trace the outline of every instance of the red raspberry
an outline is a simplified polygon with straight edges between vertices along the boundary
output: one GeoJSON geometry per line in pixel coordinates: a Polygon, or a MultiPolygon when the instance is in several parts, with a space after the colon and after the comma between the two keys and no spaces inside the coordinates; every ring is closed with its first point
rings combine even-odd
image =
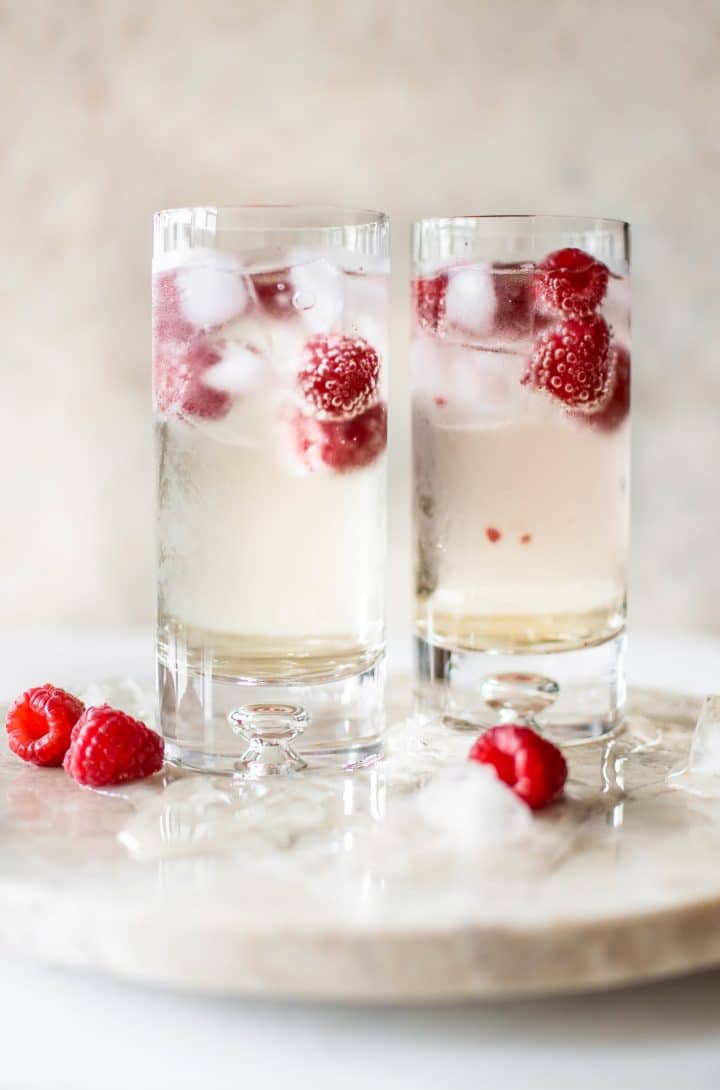
{"type": "Polygon", "coordinates": [[[371,406],[376,395],[380,369],[380,363],[377,351],[361,337],[354,338],[339,334],[318,334],[308,339],[304,351],[304,362],[298,374],[298,383],[306,400],[327,419],[346,420],[359,415],[371,406]]]}
{"type": "Polygon", "coordinates": [[[534,810],[541,809],[555,799],[562,790],[567,778],[567,764],[560,750],[530,728],[512,724],[492,727],[479,736],[468,754],[469,759],[494,766],[499,779],[512,788],[515,794],[534,810]]]}
{"type": "Polygon", "coordinates": [[[12,704],[6,717],[6,728],[10,750],[24,761],[40,766],[60,766],[70,744],[72,729],[84,710],[84,704],[71,694],[60,688],[47,684],[27,691],[12,704]]]}
{"type": "Polygon", "coordinates": [[[287,317],[295,313],[293,302],[294,291],[290,269],[285,268],[256,274],[251,278],[257,299],[263,309],[276,318],[282,318],[287,317]]]}
{"type": "Polygon", "coordinates": [[[606,322],[599,315],[583,319],[568,319],[557,323],[537,338],[522,383],[547,392],[571,408],[591,412],[600,407],[607,394],[610,378],[610,362],[609,358],[610,332],[606,322]]]}
{"type": "Polygon", "coordinates": [[[566,248],[551,253],[538,265],[533,282],[533,292],[541,308],[563,316],[578,317],[591,314],[601,303],[606,293],[608,281],[608,268],[588,253],[576,248],[566,248]]]}
{"type": "Polygon", "coordinates": [[[221,354],[203,333],[197,331],[182,315],[179,290],[176,274],[171,272],[156,275],[153,286],[153,371],[155,404],[158,412],[165,416],[191,416],[208,419],[218,419],[225,415],[231,406],[232,400],[227,393],[210,389],[203,381],[203,373],[221,359],[221,354]]]}
{"type": "Polygon", "coordinates": [[[606,402],[599,411],[590,415],[580,413],[578,417],[592,426],[604,431],[612,431],[626,419],[630,409],[631,372],[630,363],[630,352],[623,346],[618,346],[614,354],[614,364],[610,381],[610,391],[606,402]]]}
{"type": "Polygon", "coordinates": [[[326,467],[337,472],[344,472],[365,467],[372,463],[384,450],[387,442],[387,411],[384,403],[378,403],[361,415],[346,421],[323,421],[300,414],[294,418],[293,424],[296,449],[306,467],[313,471],[326,467]]]}
{"type": "Polygon", "coordinates": [[[161,737],[141,722],[106,704],[87,708],[73,728],[70,746],[64,761],[65,771],[82,786],[98,787],[146,777],[160,770],[163,763],[164,743],[161,737]]]}
{"type": "Polygon", "coordinates": [[[226,392],[213,389],[205,384],[203,377],[209,368],[220,361],[222,353],[202,334],[197,334],[180,344],[175,345],[163,355],[155,354],[153,362],[154,392],[156,408],[163,416],[192,417],[207,419],[219,419],[226,415],[232,404],[232,397],[226,392]]]}
{"type": "Polygon", "coordinates": [[[431,278],[419,278],[413,281],[411,287],[414,310],[419,327],[435,333],[442,333],[445,322],[445,302],[448,283],[448,277],[446,273],[441,273],[431,278]]]}

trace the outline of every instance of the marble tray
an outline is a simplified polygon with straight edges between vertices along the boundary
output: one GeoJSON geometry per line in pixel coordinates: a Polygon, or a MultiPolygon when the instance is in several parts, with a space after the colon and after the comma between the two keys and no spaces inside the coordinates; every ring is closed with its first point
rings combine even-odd
{"type": "MultiPolygon", "coordinates": [[[[446,729],[427,729],[403,720],[401,687],[395,692],[386,759],[372,770],[242,786],[226,779],[170,772],[139,784],[99,793],[80,789],[60,771],[22,766],[0,745],[0,940],[41,960],[189,990],[361,1001],[410,1001],[527,995],[605,987],[720,965],[720,800],[668,775],[685,763],[699,700],[635,691],[626,729],[617,738],[569,750],[570,777],[565,800],[533,819],[511,807],[504,821],[469,806],[463,759],[472,738],[446,729]]],[[[130,711],[142,712],[149,696],[145,688],[125,682],[94,687],[90,700],[107,696],[130,711]]]]}

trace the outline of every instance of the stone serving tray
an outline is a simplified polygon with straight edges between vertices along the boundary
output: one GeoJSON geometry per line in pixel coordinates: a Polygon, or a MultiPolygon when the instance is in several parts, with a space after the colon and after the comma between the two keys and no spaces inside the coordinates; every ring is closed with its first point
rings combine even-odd
{"type": "MultiPolygon", "coordinates": [[[[608,987],[720,965],[720,798],[676,772],[686,761],[698,699],[634,691],[626,729],[614,738],[569,749],[570,776],[565,799],[533,819],[511,796],[506,814],[496,795],[475,799],[464,759],[473,736],[406,720],[402,682],[391,697],[387,756],[378,766],[353,774],[312,774],[254,785],[171,770],[138,784],[97,793],[77,787],[62,771],[22,766],[0,741],[0,941],[40,960],[191,991],[364,1001],[414,1001],[535,995],[608,987]]],[[[148,688],[124,681],[93,686],[86,700],[108,699],[134,713],[148,715],[148,688]]]]}

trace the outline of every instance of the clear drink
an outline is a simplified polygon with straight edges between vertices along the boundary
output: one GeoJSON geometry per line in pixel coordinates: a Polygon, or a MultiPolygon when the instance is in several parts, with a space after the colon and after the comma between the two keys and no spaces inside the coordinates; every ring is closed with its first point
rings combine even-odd
{"type": "Polygon", "coordinates": [[[543,217],[481,217],[416,224],[412,357],[416,543],[416,624],[420,654],[421,702],[457,723],[479,724],[499,718],[530,718],[568,738],[606,731],[619,721],[623,700],[622,655],[626,605],[630,340],[627,228],[623,223],[543,217]]]}
{"type": "MultiPolygon", "coordinates": [[[[385,488],[388,235],[385,217],[329,209],[185,209],[157,214],[153,287],[153,357],[158,476],[158,689],[161,720],[171,758],[198,768],[236,769],[247,746],[227,718],[239,704],[291,705],[310,716],[298,748],[318,755],[332,752],[347,764],[375,755],[379,747],[383,642],[383,573],[385,546],[385,488]]],[[[254,753],[254,771],[277,764],[254,753]]]]}

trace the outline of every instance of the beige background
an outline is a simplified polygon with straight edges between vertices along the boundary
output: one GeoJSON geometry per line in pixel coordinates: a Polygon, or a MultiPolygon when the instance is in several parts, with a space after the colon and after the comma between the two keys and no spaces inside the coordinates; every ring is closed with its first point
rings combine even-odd
{"type": "Polygon", "coordinates": [[[386,209],[393,218],[395,321],[393,377],[392,629],[402,629],[409,609],[408,436],[405,285],[408,223],[415,215],[480,211],[586,213],[625,217],[634,222],[635,388],[633,614],[640,624],[720,630],[720,512],[717,501],[720,452],[720,260],[720,4],[715,0],[443,0],[310,0],[270,4],[256,0],[106,0],[0,0],[0,148],[2,382],[0,456],[3,472],[0,617],[9,624],[145,624],[152,618],[152,463],[149,406],[149,271],[151,210],[168,205],[262,201],[328,201],[386,209]]]}

